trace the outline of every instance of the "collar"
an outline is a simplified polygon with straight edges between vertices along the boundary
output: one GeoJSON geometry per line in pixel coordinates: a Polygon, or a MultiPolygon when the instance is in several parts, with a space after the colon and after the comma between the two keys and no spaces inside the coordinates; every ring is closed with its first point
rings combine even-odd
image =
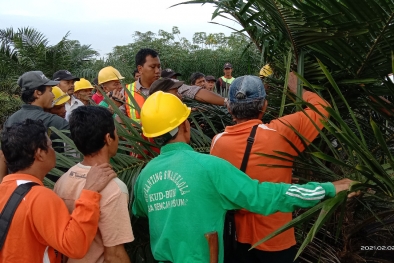
{"type": "Polygon", "coordinates": [[[234,125],[230,126],[228,126],[225,128],[225,132],[235,132],[244,130],[248,129],[248,130],[255,125],[259,125],[262,124],[262,121],[258,119],[254,119],[234,125]]]}
{"type": "Polygon", "coordinates": [[[43,111],[43,108],[35,105],[27,104],[23,104],[22,107],[23,109],[28,110],[38,110],[43,111]]]}
{"type": "Polygon", "coordinates": [[[76,167],[77,165],[79,168],[88,169],[88,170],[91,169],[91,166],[87,166],[80,163],[77,163],[76,167]]]}
{"type": "Polygon", "coordinates": [[[139,90],[143,90],[145,89],[149,90],[149,88],[147,88],[143,87],[141,83],[140,82],[140,77],[136,83],[136,89],[139,90]]]}
{"type": "Polygon", "coordinates": [[[75,98],[73,94],[71,97],[70,95],[70,104],[73,105],[76,103],[78,104],[78,99],[75,98]]]}
{"type": "Polygon", "coordinates": [[[43,186],[43,182],[41,181],[36,177],[32,175],[26,174],[11,174],[4,177],[2,183],[14,181],[20,180],[29,181],[37,183],[42,186],[43,186]]]}
{"type": "Polygon", "coordinates": [[[160,149],[160,154],[166,153],[172,151],[178,151],[185,150],[194,151],[194,149],[188,144],[181,142],[177,142],[175,143],[171,143],[167,144],[160,149]]]}

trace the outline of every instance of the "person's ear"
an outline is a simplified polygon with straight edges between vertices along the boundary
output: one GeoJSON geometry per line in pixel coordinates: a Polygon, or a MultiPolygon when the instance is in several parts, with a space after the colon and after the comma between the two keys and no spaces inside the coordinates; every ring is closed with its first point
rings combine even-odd
{"type": "Polygon", "coordinates": [[[102,83],[101,87],[104,92],[107,93],[108,91],[105,85],[103,84],[102,83]]]}
{"type": "Polygon", "coordinates": [[[232,114],[231,110],[230,109],[229,104],[227,101],[226,107],[229,113],[232,114]]]}
{"type": "Polygon", "coordinates": [[[142,75],[142,70],[143,66],[142,65],[138,65],[137,68],[137,69],[140,75],[141,73],[142,75]]]}
{"type": "Polygon", "coordinates": [[[182,132],[182,133],[186,134],[186,133],[190,132],[190,125],[187,124],[188,120],[185,120],[179,127],[180,130],[181,128],[182,132]]]}
{"type": "Polygon", "coordinates": [[[35,156],[35,160],[42,162],[45,162],[46,160],[47,151],[44,150],[40,148],[39,147],[36,151],[35,156]]]}
{"type": "Polygon", "coordinates": [[[264,104],[262,108],[262,112],[265,113],[268,106],[268,101],[266,100],[264,100],[264,104]]]}
{"type": "Polygon", "coordinates": [[[38,90],[35,90],[34,93],[34,98],[37,99],[42,95],[42,92],[38,90]]]}
{"type": "Polygon", "coordinates": [[[110,134],[108,132],[105,136],[105,144],[109,146],[110,145],[111,145],[114,140],[115,139],[111,138],[110,134]]]}

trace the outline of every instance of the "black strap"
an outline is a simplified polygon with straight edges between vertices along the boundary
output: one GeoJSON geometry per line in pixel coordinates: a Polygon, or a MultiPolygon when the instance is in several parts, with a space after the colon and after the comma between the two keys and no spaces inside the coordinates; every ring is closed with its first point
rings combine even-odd
{"type": "Polygon", "coordinates": [[[241,171],[245,173],[247,166],[251,150],[252,146],[253,145],[256,132],[258,125],[254,125],[256,126],[253,126],[249,136],[247,140],[247,143],[244,155],[240,169],[241,171]]]}
{"type": "MultiPolygon", "coordinates": [[[[238,262],[236,253],[237,243],[237,238],[235,226],[235,216],[236,210],[229,210],[226,214],[225,218],[223,238],[224,248],[224,263],[229,263],[238,262]]],[[[254,140],[258,126],[258,125],[253,126],[249,136],[247,140],[247,143],[244,155],[240,169],[241,171],[245,172],[254,140]]]]}
{"type": "Polygon", "coordinates": [[[33,186],[38,185],[38,184],[34,182],[30,182],[28,183],[22,184],[17,187],[11,195],[6,204],[3,210],[0,215],[0,250],[1,250],[5,242],[9,229],[11,222],[17,208],[24,197],[31,189],[33,186]]]}

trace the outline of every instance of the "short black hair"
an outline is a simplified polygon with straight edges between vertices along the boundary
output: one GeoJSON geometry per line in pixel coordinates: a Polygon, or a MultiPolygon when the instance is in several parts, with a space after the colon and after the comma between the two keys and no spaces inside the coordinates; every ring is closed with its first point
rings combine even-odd
{"type": "Polygon", "coordinates": [[[71,136],[71,138],[74,142],[78,150],[85,156],[94,154],[104,147],[105,143],[104,141],[106,134],[109,133],[111,138],[115,139],[115,127],[114,120],[110,111],[106,108],[99,106],[81,106],[72,111],[69,121],[71,136]]]}
{"type": "Polygon", "coordinates": [[[247,120],[258,119],[264,105],[265,99],[260,99],[247,103],[246,103],[229,102],[230,113],[236,118],[240,120],[247,120]]]}
{"type": "Polygon", "coordinates": [[[143,48],[138,51],[135,57],[136,67],[140,66],[139,65],[143,66],[144,65],[146,61],[146,57],[149,55],[153,57],[154,58],[158,56],[159,54],[155,50],[147,48],[143,48]]]}
{"type": "Polygon", "coordinates": [[[1,139],[1,147],[9,170],[13,173],[29,168],[34,163],[36,151],[39,149],[46,151],[48,150],[48,139],[46,135],[47,130],[41,120],[35,120],[27,119],[20,123],[15,123],[11,126],[4,129],[1,139]]]}
{"type": "Polygon", "coordinates": [[[21,95],[21,97],[22,101],[26,103],[26,104],[30,104],[36,100],[36,98],[34,96],[34,91],[37,90],[43,93],[47,92],[46,91],[46,87],[48,86],[42,85],[35,89],[31,89],[23,91],[21,95]]]}
{"type": "Polygon", "coordinates": [[[196,72],[192,74],[190,78],[190,81],[191,85],[194,85],[198,79],[201,79],[199,78],[204,77],[205,79],[205,75],[203,73],[199,72],[196,72]]]}

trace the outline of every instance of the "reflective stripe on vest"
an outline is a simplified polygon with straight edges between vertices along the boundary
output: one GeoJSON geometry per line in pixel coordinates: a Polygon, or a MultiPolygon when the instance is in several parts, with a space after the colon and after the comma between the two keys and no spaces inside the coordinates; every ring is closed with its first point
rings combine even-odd
{"type": "MultiPolygon", "coordinates": [[[[134,103],[129,96],[127,92],[125,92],[126,100],[126,113],[129,118],[135,121],[139,122],[140,116],[139,112],[133,107],[134,103]]],[[[140,108],[141,108],[145,101],[145,98],[137,91],[136,90],[136,82],[134,82],[134,83],[126,85],[127,90],[129,91],[140,108]]]]}

